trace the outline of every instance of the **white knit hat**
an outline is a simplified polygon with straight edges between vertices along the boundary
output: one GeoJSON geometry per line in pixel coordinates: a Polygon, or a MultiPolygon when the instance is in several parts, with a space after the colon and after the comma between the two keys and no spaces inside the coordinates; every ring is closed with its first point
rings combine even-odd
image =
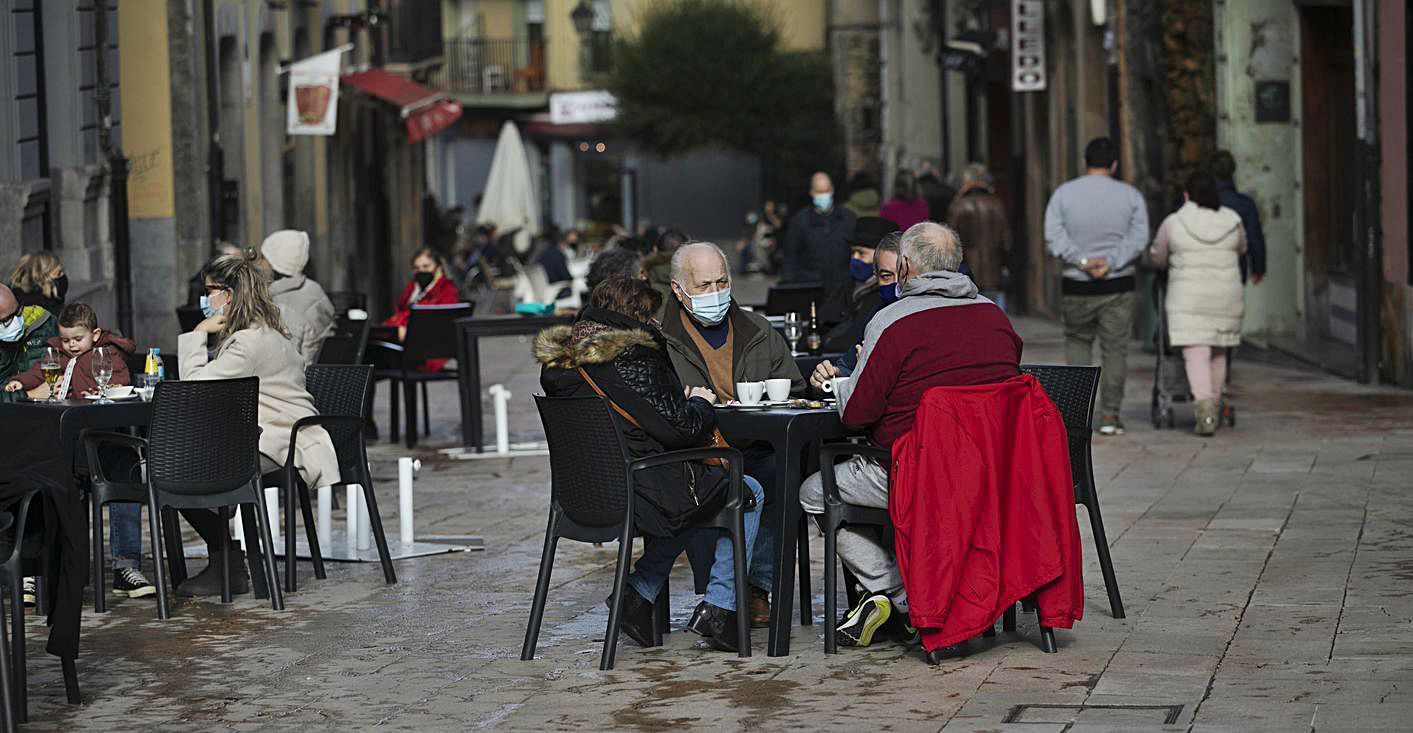
{"type": "Polygon", "coordinates": [[[301,274],[309,259],[309,238],[306,232],[298,230],[279,230],[266,237],[261,246],[261,254],[268,261],[275,272],[288,277],[301,274]]]}

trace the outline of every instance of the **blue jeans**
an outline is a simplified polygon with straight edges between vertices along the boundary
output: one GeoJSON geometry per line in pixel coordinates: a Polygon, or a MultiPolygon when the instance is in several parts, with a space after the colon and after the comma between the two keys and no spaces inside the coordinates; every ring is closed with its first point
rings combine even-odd
{"type": "Polygon", "coordinates": [[[139,568],[141,556],[141,504],[126,502],[114,502],[107,505],[109,526],[109,543],[113,570],[125,567],[139,568]]]}
{"type": "MultiPolygon", "coordinates": [[[[716,537],[715,555],[704,599],[708,603],[719,608],[735,611],[736,607],[735,596],[733,551],[731,539],[723,530],[712,528],[693,528],[666,538],[648,538],[643,555],[638,560],[628,578],[629,585],[643,598],[650,602],[656,599],[664,585],[677,558],[696,537],[716,537]]],[[[746,512],[744,517],[745,531],[744,545],[748,550],[747,565],[752,565],[749,549],[754,547],[764,501],[764,493],[759,483],[752,477],[746,476],[743,484],[755,495],[756,506],[746,512]]]]}

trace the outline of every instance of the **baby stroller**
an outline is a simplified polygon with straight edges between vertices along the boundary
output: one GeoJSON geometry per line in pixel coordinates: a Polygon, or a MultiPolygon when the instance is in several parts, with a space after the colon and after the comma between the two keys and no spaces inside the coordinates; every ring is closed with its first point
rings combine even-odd
{"type": "MultiPolygon", "coordinates": [[[[1153,295],[1158,313],[1158,325],[1156,334],[1157,360],[1155,369],[1151,405],[1151,421],[1155,429],[1170,428],[1174,427],[1173,404],[1179,402],[1193,402],[1186,375],[1184,362],[1180,349],[1174,349],[1169,342],[1168,321],[1165,305],[1167,278],[1165,272],[1158,272],[1153,285],[1153,295]]],[[[1236,425],[1236,413],[1227,400],[1227,388],[1230,382],[1230,368],[1227,383],[1223,385],[1219,421],[1232,428],[1236,425]]]]}

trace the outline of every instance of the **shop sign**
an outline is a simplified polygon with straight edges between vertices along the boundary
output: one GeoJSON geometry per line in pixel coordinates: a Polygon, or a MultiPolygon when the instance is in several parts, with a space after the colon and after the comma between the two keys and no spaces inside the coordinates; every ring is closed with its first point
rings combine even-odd
{"type": "Polygon", "coordinates": [[[1011,6],[1012,54],[1012,89],[1017,92],[1042,91],[1046,89],[1046,62],[1044,28],[1044,0],[1012,0],[1011,6]]]}
{"type": "Polygon", "coordinates": [[[587,91],[581,92],[554,93],[550,97],[549,106],[551,124],[585,124],[611,121],[616,115],[616,99],[611,93],[604,91],[587,91]]]}
{"type": "Polygon", "coordinates": [[[289,79],[287,122],[287,133],[291,135],[334,135],[336,128],[336,118],[340,79],[340,65],[343,48],[338,48],[295,62],[288,67],[289,79]]]}

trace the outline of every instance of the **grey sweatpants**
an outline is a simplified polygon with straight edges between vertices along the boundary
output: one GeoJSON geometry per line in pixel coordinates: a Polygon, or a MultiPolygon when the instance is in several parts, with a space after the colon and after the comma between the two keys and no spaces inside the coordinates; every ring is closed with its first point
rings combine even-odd
{"type": "MultiPolygon", "coordinates": [[[[845,525],[838,533],[837,546],[840,559],[870,592],[892,594],[902,588],[903,582],[895,557],[881,542],[876,531],[871,528],[858,528],[845,525]]],[[[841,500],[849,504],[886,509],[888,505],[888,476],[886,468],[866,458],[854,456],[834,468],[841,500]]],[[[821,474],[817,473],[804,480],[800,488],[800,502],[805,512],[816,515],[824,513],[823,484],[821,474]]]]}

